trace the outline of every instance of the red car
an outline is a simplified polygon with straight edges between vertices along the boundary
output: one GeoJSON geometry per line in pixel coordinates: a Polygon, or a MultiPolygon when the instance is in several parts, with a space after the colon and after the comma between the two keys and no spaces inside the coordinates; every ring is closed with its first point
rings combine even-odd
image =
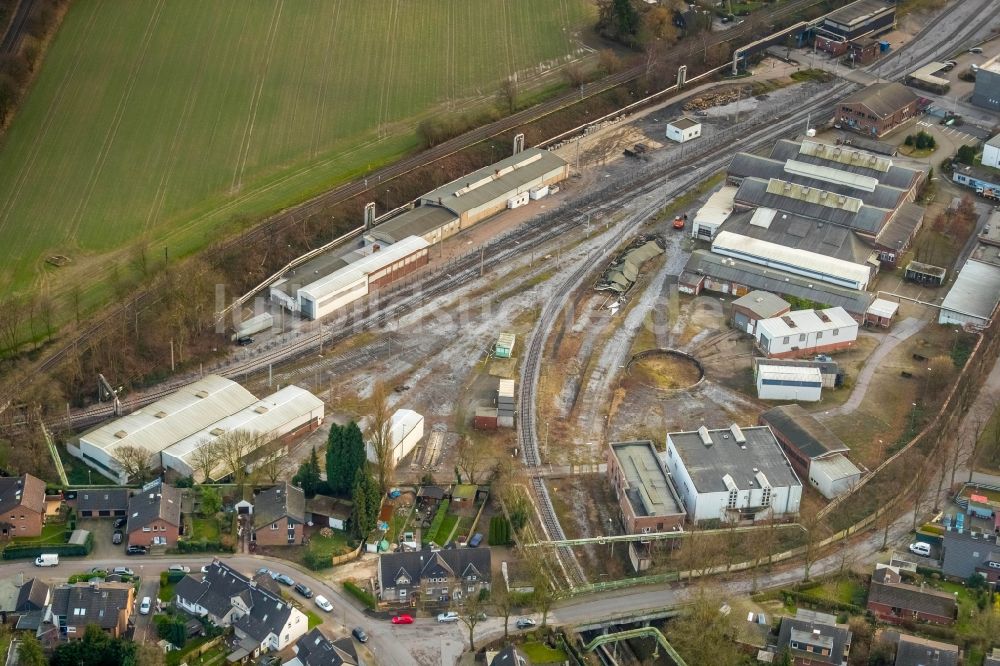
{"type": "Polygon", "coordinates": [[[405,614],[392,617],[392,624],[412,624],[414,621],[412,616],[405,614]]]}

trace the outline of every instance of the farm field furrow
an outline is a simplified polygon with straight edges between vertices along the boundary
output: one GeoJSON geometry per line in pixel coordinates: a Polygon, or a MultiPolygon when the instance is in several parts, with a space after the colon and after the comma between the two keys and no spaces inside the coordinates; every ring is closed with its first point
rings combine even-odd
{"type": "Polygon", "coordinates": [[[310,0],[263,2],[181,0],[138,2],[106,0],[73,4],[44,61],[41,72],[0,147],[0,287],[22,291],[53,270],[60,283],[92,263],[92,277],[108,270],[102,256],[138,241],[168,244],[173,257],[199,248],[236,216],[264,214],[323,190],[331,184],[411,150],[417,145],[414,122],[430,113],[490,98],[504,76],[533,77],[585,51],[576,38],[594,19],[589,0],[449,0],[362,2],[310,0]],[[48,268],[43,259],[58,253],[74,261],[70,268],[48,268]]]}

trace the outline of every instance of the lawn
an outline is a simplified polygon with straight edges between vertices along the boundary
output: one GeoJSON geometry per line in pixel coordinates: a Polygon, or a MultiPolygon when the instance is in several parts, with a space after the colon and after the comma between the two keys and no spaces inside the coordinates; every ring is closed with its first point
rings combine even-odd
{"type": "Polygon", "coordinates": [[[864,586],[855,578],[847,576],[843,576],[835,579],[825,581],[820,585],[803,591],[807,594],[843,604],[865,605],[867,592],[864,586]]]}
{"type": "MultiPolygon", "coordinates": [[[[151,256],[162,257],[166,245],[171,258],[199,249],[238,217],[267,214],[417,148],[416,122],[435,113],[491,101],[500,80],[517,73],[522,85],[570,58],[586,54],[577,37],[593,23],[595,8],[590,0],[538,3],[534,0],[434,0],[378,3],[301,0],[294,2],[175,0],[171,2],[73,2],[39,72],[0,149],[0,287],[22,291],[45,277],[59,295],[75,282],[88,285],[82,303],[92,305],[108,291],[96,278],[111,276],[110,253],[148,242],[151,256]],[[44,263],[45,257],[64,254],[73,262],[58,269],[44,263]]],[[[129,271],[130,250],[114,255],[120,271],[129,271]]]]}
{"type": "Polygon", "coordinates": [[[428,534],[426,541],[432,541],[440,546],[446,543],[459,520],[459,517],[448,513],[444,518],[440,525],[438,530],[434,533],[428,534]]]}
{"type": "Polygon", "coordinates": [[[189,540],[195,540],[218,541],[220,537],[220,527],[217,520],[213,517],[211,518],[192,518],[192,534],[189,540]]]}
{"type": "Polygon", "coordinates": [[[534,664],[557,663],[562,663],[569,659],[564,650],[551,648],[540,642],[524,643],[521,648],[530,663],[534,664]]]}
{"type": "Polygon", "coordinates": [[[309,536],[309,549],[313,551],[321,553],[326,557],[330,557],[346,553],[350,550],[347,533],[339,530],[332,530],[332,536],[326,537],[317,532],[309,536]]]}
{"type": "Polygon", "coordinates": [[[302,609],[308,620],[308,629],[312,629],[317,626],[323,623],[323,618],[316,613],[311,610],[307,609],[302,609]]]}
{"type": "Polygon", "coordinates": [[[53,522],[51,520],[43,525],[41,535],[37,537],[20,537],[12,539],[13,542],[20,545],[26,545],[36,543],[66,543],[67,524],[63,522],[53,522]]]}

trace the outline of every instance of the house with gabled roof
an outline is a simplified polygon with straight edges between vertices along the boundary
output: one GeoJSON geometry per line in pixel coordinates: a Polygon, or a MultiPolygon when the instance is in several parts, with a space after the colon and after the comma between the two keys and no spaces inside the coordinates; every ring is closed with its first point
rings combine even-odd
{"type": "Polygon", "coordinates": [[[799,608],[794,618],[782,618],[777,645],[779,651],[788,649],[793,665],[798,666],[814,665],[846,666],[852,642],[852,633],[845,624],[837,624],[835,616],[799,608]]]}
{"type": "Polygon", "coordinates": [[[491,583],[491,553],[489,548],[462,548],[436,551],[400,552],[381,554],[378,564],[379,598],[386,603],[414,603],[418,600],[431,603],[445,603],[477,594],[482,590],[489,590],[491,583]]]}
{"type": "Polygon", "coordinates": [[[45,482],[29,474],[16,477],[0,477],[0,538],[5,539],[16,537],[35,537],[41,535],[46,513],[45,490],[45,482]]]}
{"type": "Polygon", "coordinates": [[[253,529],[251,537],[258,545],[273,546],[297,545],[302,543],[303,532],[305,520],[305,500],[303,490],[286,482],[275,487],[259,492],[254,500],[253,512],[251,522],[253,529]]]}
{"type": "Polygon", "coordinates": [[[351,637],[344,637],[334,640],[327,638],[317,627],[302,637],[294,644],[295,657],[288,661],[284,662],[283,666],[357,666],[361,663],[355,646],[351,637]]]}
{"type": "Polygon", "coordinates": [[[129,499],[129,488],[116,488],[81,489],[77,493],[75,506],[78,514],[81,518],[118,517],[123,517],[127,515],[129,499]]]}
{"type": "Polygon", "coordinates": [[[128,545],[139,545],[147,547],[158,546],[175,546],[179,537],[181,521],[181,495],[179,489],[156,480],[148,484],[129,499],[126,532],[128,545]]]}
{"type": "Polygon", "coordinates": [[[899,570],[893,567],[879,567],[872,579],[868,597],[867,608],[881,620],[888,623],[897,624],[906,621],[915,621],[946,625],[952,625],[955,621],[958,606],[956,599],[952,594],[932,589],[914,586],[902,582],[899,570]]]}
{"type": "Polygon", "coordinates": [[[57,586],[52,592],[50,610],[51,623],[58,628],[58,635],[61,640],[82,639],[87,626],[95,625],[115,639],[124,636],[133,609],[135,589],[131,584],[123,583],[92,582],[57,586]]]}
{"type": "Polygon", "coordinates": [[[207,618],[218,626],[233,627],[238,641],[238,650],[230,655],[230,659],[252,658],[270,650],[282,650],[298,640],[308,629],[308,620],[304,614],[272,590],[216,559],[203,574],[189,574],[176,584],[175,591],[175,603],[177,607],[193,615],[207,618]]]}

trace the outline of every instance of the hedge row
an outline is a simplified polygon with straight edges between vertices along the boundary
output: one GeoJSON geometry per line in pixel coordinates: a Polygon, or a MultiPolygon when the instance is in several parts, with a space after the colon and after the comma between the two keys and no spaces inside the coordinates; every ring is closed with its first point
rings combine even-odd
{"type": "Polygon", "coordinates": [[[234,548],[225,546],[219,541],[197,540],[193,541],[185,540],[181,540],[177,542],[176,552],[181,553],[223,552],[231,553],[234,552],[234,548]]]}
{"type": "Polygon", "coordinates": [[[782,590],[781,594],[786,604],[793,600],[797,602],[830,610],[855,614],[863,614],[865,609],[854,604],[844,603],[798,591],[782,590]]]}
{"type": "Polygon", "coordinates": [[[373,610],[377,609],[377,601],[374,596],[351,581],[345,581],[343,585],[346,591],[364,604],[369,608],[373,610]]]}
{"type": "Polygon", "coordinates": [[[34,546],[22,546],[10,545],[3,549],[3,560],[35,558],[43,554],[56,554],[69,557],[82,557],[90,554],[93,546],[91,534],[84,545],[74,544],[54,544],[34,546]]]}
{"type": "Polygon", "coordinates": [[[510,523],[503,515],[494,515],[491,519],[489,529],[489,544],[495,546],[508,546],[513,544],[512,531],[510,523]]]}

